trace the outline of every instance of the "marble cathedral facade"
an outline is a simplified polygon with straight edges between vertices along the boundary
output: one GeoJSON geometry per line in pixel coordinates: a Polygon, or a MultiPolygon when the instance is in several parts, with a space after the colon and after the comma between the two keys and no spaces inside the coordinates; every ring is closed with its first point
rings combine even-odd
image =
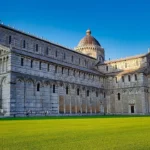
{"type": "Polygon", "coordinates": [[[24,116],[29,115],[33,116],[40,115],[78,115],[97,114],[101,115],[106,114],[149,114],[150,110],[150,73],[149,69],[150,63],[150,53],[109,61],[105,61],[105,52],[98,41],[92,36],[90,30],[86,30],[86,35],[79,43],[77,47],[73,50],[46,40],[1,24],[0,25],[0,116],[24,116]]]}

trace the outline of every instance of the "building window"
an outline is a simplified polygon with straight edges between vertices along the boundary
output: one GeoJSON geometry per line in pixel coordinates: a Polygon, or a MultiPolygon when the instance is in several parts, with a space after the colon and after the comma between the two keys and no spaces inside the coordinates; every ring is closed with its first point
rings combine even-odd
{"type": "Polygon", "coordinates": [[[57,66],[55,66],[55,73],[57,73],[57,66]]]}
{"type": "Polygon", "coordinates": [[[84,62],[84,63],[86,67],[86,59],[84,62]]]}
{"type": "Polygon", "coordinates": [[[103,94],[104,98],[107,97],[105,95],[105,91],[103,94]]]}
{"type": "Polygon", "coordinates": [[[25,59],[21,58],[21,66],[25,65],[24,64],[24,60],[25,59]]]}
{"type": "Polygon", "coordinates": [[[68,71],[68,75],[69,77],[70,72],[69,68],[68,71]]]}
{"type": "Polygon", "coordinates": [[[79,87],[77,90],[77,95],[79,95],[79,87]]]}
{"type": "Polygon", "coordinates": [[[118,93],[118,100],[120,100],[120,93],[118,93]]]}
{"type": "Polygon", "coordinates": [[[122,82],[124,82],[124,76],[122,76],[122,82]]]}
{"type": "Polygon", "coordinates": [[[64,72],[64,68],[62,66],[62,75],[64,72]]]}
{"type": "Polygon", "coordinates": [[[137,81],[137,75],[135,73],[135,81],[137,81]]]}
{"type": "Polygon", "coordinates": [[[72,63],[74,59],[72,55],[72,63]]]}
{"type": "Polygon", "coordinates": [[[27,41],[23,40],[23,48],[26,48],[26,42],[27,41]]]}
{"type": "Polygon", "coordinates": [[[138,67],[139,63],[138,65],[138,60],[136,60],[136,64],[138,67]]]}
{"type": "Polygon", "coordinates": [[[98,97],[98,92],[96,90],[96,97],[98,97]]]}
{"type": "Polygon", "coordinates": [[[131,106],[131,113],[134,113],[134,106],[131,106]]]}
{"type": "Polygon", "coordinates": [[[115,77],[116,83],[118,82],[117,77],[115,77]]]}
{"type": "Polygon", "coordinates": [[[117,65],[115,65],[115,69],[117,69],[117,65]]]}
{"type": "Polygon", "coordinates": [[[87,90],[87,96],[89,96],[89,90],[87,90]]]}
{"type": "Polygon", "coordinates": [[[37,87],[37,91],[40,91],[40,84],[38,82],[37,87]]]}
{"type": "Polygon", "coordinates": [[[36,52],[38,52],[38,44],[36,44],[36,52]]]}
{"type": "Polygon", "coordinates": [[[106,71],[108,71],[108,66],[106,66],[106,71]]]}
{"type": "Polygon", "coordinates": [[[55,85],[53,85],[53,93],[55,93],[55,85]]]}
{"type": "Polygon", "coordinates": [[[131,75],[128,75],[128,79],[129,83],[131,79],[130,76],[131,75]]]}
{"type": "Polygon", "coordinates": [[[75,76],[75,69],[73,72],[73,76],[75,76]]]}
{"type": "Polygon", "coordinates": [[[127,63],[125,63],[125,68],[127,68],[127,63]]]}
{"type": "Polygon", "coordinates": [[[55,53],[55,57],[57,57],[57,50],[55,53]]]}
{"type": "Polygon", "coordinates": [[[13,37],[9,36],[9,44],[11,44],[12,40],[12,38],[13,37]]]}
{"type": "Polygon", "coordinates": [[[66,54],[64,52],[64,61],[66,58],[66,54]]]}
{"type": "Polygon", "coordinates": [[[80,76],[80,70],[79,72],[79,78],[80,76]]]}
{"type": "Polygon", "coordinates": [[[46,51],[46,55],[49,55],[49,50],[47,46],[46,51]]]}
{"type": "Polygon", "coordinates": [[[68,96],[68,87],[66,87],[66,93],[68,96]]]}
{"type": "Polygon", "coordinates": [[[41,70],[41,62],[39,62],[39,70],[41,70]]]}
{"type": "Polygon", "coordinates": [[[80,57],[79,59],[79,65],[80,63],[80,57]]]}
{"type": "Polygon", "coordinates": [[[48,73],[50,69],[50,65],[48,64],[47,64],[47,69],[48,73]]]}
{"type": "Polygon", "coordinates": [[[31,60],[30,68],[31,67],[32,69],[33,65],[33,60],[31,60]]]}

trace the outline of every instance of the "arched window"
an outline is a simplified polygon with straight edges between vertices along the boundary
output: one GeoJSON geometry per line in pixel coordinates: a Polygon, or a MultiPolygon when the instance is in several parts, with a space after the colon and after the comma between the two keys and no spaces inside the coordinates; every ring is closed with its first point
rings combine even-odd
{"type": "Polygon", "coordinates": [[[136,64],[138,67],[139,63],[138,65],[138,60],[136,60],[136,64]]]}
{"type": "Polygon", "coordinates": [[[77,95],[79,95],[79,87],[77,90],[77,95]]]}
{"type": "Polygon", "coordinates": [[[75,76],[75,69],[73,72],[73,76],[75,76]]]}
{"type": "Polygon", "coordinates": [[[49,53],[49,50],[47,46],[46,51],[46,55],[50,54],[49,53]]]}
{"type": "Polygon", "coordinates": [[[118,93],[118,100],[120,100],[120,93],[118,93]]]}
{"type": "Polygon", "coordinates": [[[98,97],[98,92],[96,90],[96,97],[98,97]]]}
{"type": "Polygon", "coordinates": [[[49,73],[50,66],[51,65],[47,64],[47,70],[49,73]]]}
{"type": "Polygon", "coordinates": [[[89,96],[89,90],[87,90],[87,96],[89,96]]]}
{"type": "Polygon", "coordinates": [[[84,62],[86,67],[86,60],[84,62]]]}
{"type": "Polygon", "coordinates": [[[117,65],[115,65],[115,69],[117,69],[117,65]]]}
{"type": "Polygon", "coordinates": [[[23,48],[26,48],[26,42],[27,41],[23,40],[23,48]]]}
{"type": "Polygon", "coordinates": [[[64,61],[66,58],[66,54],[64,52],[64,61]]]}
{"type": "Polygon", "coordinates": [[[105,97],[105,91],[104,93],[104,99],[105,97]]]}
{"type": "Polygon", "coordinates": [[[36,52],[38,52],[38,44],[36,44],[36,52]]]}
{"type": "Polygon", "coordinates": [[[38,82],[37,87],[37,91],[40,91],[40,84],[38,82]]]}
{"type": "Polygon", "coordinates": [[[11,44],[12,39],[10,35],[9,38],[9,44],[11,44]]]}
{"type": "Polygon", "coordinates": [[[55,57],[57,57],[57,50],[55,53],[55,57]]]}
{"type": "Polygon", "coordinates": [[[118,83],[117,77],[115,79],[117,84],[117,81],[118,83]]]}
{"type": "Polygon", "coordinates": [[[41,62],[39,62],[39,70],[41,70],[41,62]]]}
{"type": "Polygon", "coordinates": [[[125,68],[127,68],[127,63],[125,63],[125,68]]]}
{"type": "Polygon", "coordinates": [[[66,87],[66,93],[68,96],[68,87],[66,87]]]}
{"type": "Polygon", "coordinates": [[[124,76],[122,76],[122,82],[124,82],[124,76]]]}
{"type": "Polygon", "coordinates": [[[31,60],[31,69],[33,66],[33,60],[31,60]]]}
{"type": "Polygon", "coordinates": [[[108,71],[108,66],[106,66],[106,71],[108,71]]]}
{"type": "Polygon", "coordinates": [[[130,76],[131,75],[128,75],[128,79],[129,83],[131,79],[130,76]]]}
{"type": "Polygon", "coordinates": [[[57,73],[57,66],[55,66],[55,73],[57,73]]]}
{"type": "Polygon", "coordinates": [[[25,59],[21,58],[21,66],[25,65],[24,64],[24,60],[25,59]]]}
{"type": "Polygon", "coordinates": [[[53,85],[53,93],[55,93],[55,85],[53,85]]]}
{"type": "Polygon", "coordinates": [[[137,75],[135,73],[135,81],[137,81],[137,75]]]}
{"type": "Polygon", "coordinates": [[[64,67],[62,67],[62,75],[64,72],[64,67]]]}

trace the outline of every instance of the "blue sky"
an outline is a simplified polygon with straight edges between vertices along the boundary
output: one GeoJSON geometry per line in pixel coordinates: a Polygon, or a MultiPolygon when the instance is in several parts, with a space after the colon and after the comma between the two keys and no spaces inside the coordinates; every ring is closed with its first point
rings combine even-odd
{"type": "Polygon", "coordinates": [[[13,26],[18,29],[35,34],[35,35],[42,36],[52,41],[57,42],[65,46],[73,48],[77,45],[81,38],[85,36],[85,31],[90,28],[94,37],[98,40],[105,49],[106,56],[106,60],[120,58],[134,55],[138,54],[147,53],[148,49],[150,46],[150,0],[85,0],[32,0],[4,0],[0,2],[0,19],[4,24],[13,26]]]}

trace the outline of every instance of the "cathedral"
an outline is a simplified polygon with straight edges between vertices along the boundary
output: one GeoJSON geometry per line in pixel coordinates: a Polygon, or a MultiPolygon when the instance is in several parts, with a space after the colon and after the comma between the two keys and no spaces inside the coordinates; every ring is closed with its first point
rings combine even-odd
{"type": "Polygon", "coordinates": [[[3,24],[0,24],[0,116],[30,116],[73,115],[88,115],[127,114],[150,114],[150,53],[113,60],[105,61],[105,50],[97,40],[92,36],[92,32],[89,30],[86,31],[86,35],[80,40],[78,45],[73,50],[61,45],[49,41],[43,38],[37,37],[29,33],[24,32],[3,24]]]}

